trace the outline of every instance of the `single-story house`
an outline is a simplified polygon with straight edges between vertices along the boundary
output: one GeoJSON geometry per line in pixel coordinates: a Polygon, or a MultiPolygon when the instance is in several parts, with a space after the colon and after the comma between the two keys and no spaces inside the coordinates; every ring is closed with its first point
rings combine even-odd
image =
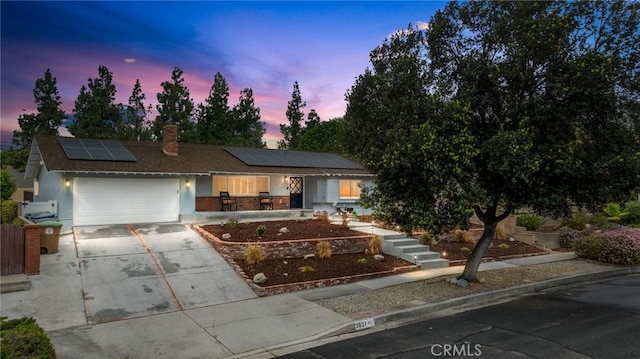
{"type": "Polygon", "coordinates": [[[236,202],[238,211],[260,209],[259,192],[268,192],[273,200],[273,209],[311,209],[315,212],[325,210],[331,213],[338,207],[360,208],[357,204],[361,186],[373,186],[373,176],[360,165],[337,154],[178,143],[176,126],[167,126],[164,130],[162,142],[100,140],[38,135],[33,141],[24,177],[33,179],[34,202],[57,201],[58,218],[67,230],[72,226],[106,224],[185,221],[195,219],[197,212],[223,211],[219,192],[228,192],[236,202]]]}
{"type": "Polygon", "coordinates": [[[9,199],[11,199],[17,202],[29,201],[33,201],[33,188],[32,184],[33,182],[25,178],[24,173],[20,172],[14,168],[8,165],[8,170],[11,176],[16,179],[16,190],[9,199]]]}

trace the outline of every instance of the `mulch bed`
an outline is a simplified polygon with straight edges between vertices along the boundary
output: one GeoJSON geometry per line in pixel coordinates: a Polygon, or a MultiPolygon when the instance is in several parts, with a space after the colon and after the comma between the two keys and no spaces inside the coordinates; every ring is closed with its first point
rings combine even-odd
{"type": "MultiPolygon", "coordinates": [[[[400,268],[415,267],[409,270],[419,270],[414,264],[393,256],[385,255],[385,261],[376,261],[371,254],[358,253],[354,254],[335,254],[326,259],[315,258],[294,258],[266,260],[250,266],[243,260],[234,260],[235,264],[250,281],[256,273],[264,273],[268,280],[259,287],[265,287],[292,284],[376,273],[387,275],[400,268]],[[300,270],[305,266],[314,269],[308,271],[300,270]]],[[[231,238],[225,241],[242,243],[252,242],[291,241],[308,239],[362,236],[362,232],[347,229],[341,226],[316,219],[306,220],[287,220],[239,223],[233,226],[228,224],[202,226],[203,229],[221,239],[224,234],[230,234],[231,238]],[[256,229],[263,224],[267,229],[260,238],[256,233],[256,229]],[[278,230],[284,227],[288,229],[287,233],[282,233],[278,230]]],[[[489,249],[483,258],[487,260],[500,260],[514,257],[543,254],[547,252],[530,245],[520,242],[494,240],[493,247],[489,249]],[[508,248],[500,248],[500,244],[506,244],[508,248]]],[[[447,255],[440,255],[451,261],[451,265],[464,265],[470,253],[462,251],[462,246],[473,250],[475,243],[441,242],[430,249],[447,255]]]]}
{"type": "Polygon", "coordinates": [[[316,219],[309,219],[307,220],[290,220],[272,221],[239,223],[234,226],[229,224],[217,225],[204,225],[202,228],[222,240],[222,236],[227,233],[231,235],[231,238],[226,240],[232,242],[252,242],[283,241],[307,239],[361,236],[366,235],[364,233],[345,228],[340,225],[332,224],[316,219]],[[267,229],[261,237],[257,235],[256,230],[260,225],[264,225],[267,229]],[[285,233],[278,232],[285,227],[289,230],[285,233]]]}
{"type": "MultiPolygon", "coordinates": [[[[521,256],[545,254],[549,252],[519,241],[497,240],[492,241],[493,246],[486,251],[483,257],[486,260],[500,260],[506,258],[512,258],[521,256]],[[504,246],[501,249],[500,245],[504,246]]],[[[450,242],[442,241],[431,247],[431,251],[441,252],[441,257],[449,260],[454,265],[464,265],[471,252],[462,251],[463,246],[472,250],[476,247],[474,243],[450,242]]]]}
{"type": "Polygon", "coordinates": [[[376,261],[371,254],[346,254],[334,255],[330,258],[322,259],[316,257],[307,259],[301,258],[292,258],[262,261],[254,265],[249,265],[244,261],[236,261],[236,265],[240,266],[248,279],[252,279],[255,274],[264,273],[268,280],[260,286],[269,286],[303,282],[332,278],[391,271],[400,267],[412,266],[414,264],[392,256],[385,256],[385,261],[376,261]],[[300,269],[307,266],[314,270],[304,272],[300,269]]]}

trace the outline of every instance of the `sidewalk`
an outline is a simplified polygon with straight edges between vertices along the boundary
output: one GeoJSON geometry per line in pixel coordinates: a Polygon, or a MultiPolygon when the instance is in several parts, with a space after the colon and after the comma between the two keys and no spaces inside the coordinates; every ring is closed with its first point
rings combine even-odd
{"type": "MultiPolygon", "coordinates": [[[[176,310],[130,319],[98,324],[88,324],[75,244],[72,235],[65,235],[61,239],[59,254],[42,256],[41,275],[31,277],[33,287],[28,291],[3,294],[0,308],[3,316],[11,317],[32,316],[48,332],[59,358],[228,358],[271,358],[319,344],[322,339],[356,332],[356,322],[314,303],[314,300],[364,292],[399,284],[462,273],[463,267],[453,267],[425,270],[338,286],[225,303],[180,311],[176,310]]],[[[375,329],[387,324],[415,320],[441,310],[477,305],[555,286],[637,271],[638,268],[623,268],[584,275],[572,276],[474,295],[382,314],[371,319],[375,329]]],[[[560,253],[499,262],[483,263],[479,271],[573,259],[573,253],[560,253]]]]}

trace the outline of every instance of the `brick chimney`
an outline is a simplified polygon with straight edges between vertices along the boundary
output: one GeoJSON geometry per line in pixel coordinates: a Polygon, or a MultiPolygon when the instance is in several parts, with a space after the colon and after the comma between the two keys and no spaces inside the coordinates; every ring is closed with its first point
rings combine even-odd
{"type": "Polygon", "coordinates": [[[163,151],[166,155],[173,156],[178,156],[178,129],[177,125],[166,125],[163,129],[163,151]]]}

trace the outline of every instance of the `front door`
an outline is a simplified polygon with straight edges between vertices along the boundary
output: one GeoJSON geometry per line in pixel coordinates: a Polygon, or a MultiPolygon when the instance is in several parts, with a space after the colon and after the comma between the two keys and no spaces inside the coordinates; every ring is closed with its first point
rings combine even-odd
{"type": "Polygon", "coordinates": [[[303,177],[290,177],[290,181],[289,185],[290,189],[290,208],[303,208],[303,177]]]}

